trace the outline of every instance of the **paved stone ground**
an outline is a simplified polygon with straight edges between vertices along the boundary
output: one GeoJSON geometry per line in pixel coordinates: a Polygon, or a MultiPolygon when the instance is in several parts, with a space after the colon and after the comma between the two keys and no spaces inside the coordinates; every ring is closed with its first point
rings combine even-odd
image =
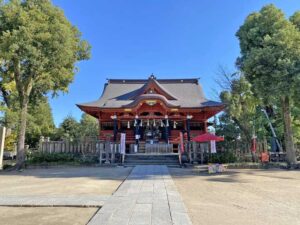
{"type": "Polygon", "coordinates": [[[75,207],[100,207],[104,205],[104,202],[111,196],[91,195],[87,196],[73,195],[69,195],[67,196],[0,196],[0,206],[6,206],[29,207],[37,207],[41,206],[58,207],[66,206],[71,207],[71,206],[75,207]]]}
{"type": "Polygon", "coordinates": [[[150,165],[152,166],[136,166],[128,177],[119,188],[97,213],[88,224],[91,225],[132,225],[141,224],[164,225],[188,225],[192,224],[187,212],[186,208],[179,194],[166,166],[150,165]]]}
{"type": "Polygon", "coordinates": [[[87,223],[104,203],[115,191],[131,172],[132,168],[114,167],[56,167],[58,168],[38,169],[27,169],[21,172],[15,171],[0,171],[0,225],[30,225],[34,224],[45,225],[82,225],[87,223]]]}

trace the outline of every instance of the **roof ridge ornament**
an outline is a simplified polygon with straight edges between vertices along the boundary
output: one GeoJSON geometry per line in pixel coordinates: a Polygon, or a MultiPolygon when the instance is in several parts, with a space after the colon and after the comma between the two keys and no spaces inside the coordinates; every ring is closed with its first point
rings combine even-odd
{"type": "Polygon", "coordinates": [[[136,91],[135,92],[129,99],[129,100],[133,100],[137,98],[142,95],[147,94],[157,94],[161,95],[165,97],[169,100],[177,100],[177,97],[172,94],[162,86],[156,78],[153,73],[152,73],[148,79],[149,80],[145,80],[145,82],[143,86],[136,91]]]}
{"type": "Polygon", "coordinates": [[[149,78],[150,79],[156,80],[156,78],[154,74],[152,73],[149,78]]]}

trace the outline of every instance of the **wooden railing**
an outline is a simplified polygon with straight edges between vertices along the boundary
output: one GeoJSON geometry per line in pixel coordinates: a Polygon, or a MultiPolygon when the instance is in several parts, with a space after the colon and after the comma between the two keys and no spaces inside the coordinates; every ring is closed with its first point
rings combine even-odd
{"type": "Polygon", "coordinates": [[[150,154],[160,154],[173,153],[173,144],[161,143],[150,144],[146,143],[145,146],[145,153],[150,154]]]}
{"type": "Polygon", "coordinates": [[[139,145],[138,149],[137,147],[137,152],[135,152],[134,148],[135,144],[130,144],[130,146],[129,153],[134,154],[132,153],[137,153],[154,154],[168,154],[173,153],[173,144],[161,143],[157,143],[149,144],[151,143],[140,142],[139,145]]]}

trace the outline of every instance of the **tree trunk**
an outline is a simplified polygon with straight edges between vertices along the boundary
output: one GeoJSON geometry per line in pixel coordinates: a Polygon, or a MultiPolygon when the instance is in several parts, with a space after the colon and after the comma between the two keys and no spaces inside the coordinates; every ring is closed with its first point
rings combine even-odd
{"type": "Polygon", "coordinates": [[[21,67],[20,62],[18,58],[13,59],[14,69],[14,78],[19,97],[20,107],[19,130],[18,139],[17,158],[16,168],[20,169],[24,166],[25,160],[25,136],[26,132],[27,116],[29,98],[33,85],[33,80],[31,75],[26,75],[27,79],[22,79],[21,72],[21,67]]]}
{"type": "Polygon", "coordinates": [[[25,161],[26,152],[25,151],[25,136],[26,132],[27,116],[28,105],[29,99],[28,97],[24,97],[21,102],[21,109],[20,113],[19,130],[18,143],[17,154],[17,159],[16,168],[18,169],[22,169],[20,168],[24,167],[25,161]]]}
{"type": "MultiPolygon", "coordinates": [[[[251,132],[249,128],[248,127],[241,124],[238,119],[234,118],[233,119],[234,121],[239,127],[243,133],[245,137],[246,141],[246,143],[250,144],[252,141],[252,136],[250,132],[251,132]]],[[[251,153],[252,162],[256,162],[257,160],[256,161],[256,156],[255,152],[254,152],[251,150],[250,149],[251,153]]]]}
{"type": "Polygon", "coordinates": [[[296,164],[297,160],[296,159],[296,155],[295,148],[293,140],[293,136],[291,120],[291,115],[289,97],[287,96],[283,97],[282,97],[281,101],[282,105],[282,109],[284,126],[284,132],[285,146],[287,157],[287,162],[290,164],[296,164]]]}

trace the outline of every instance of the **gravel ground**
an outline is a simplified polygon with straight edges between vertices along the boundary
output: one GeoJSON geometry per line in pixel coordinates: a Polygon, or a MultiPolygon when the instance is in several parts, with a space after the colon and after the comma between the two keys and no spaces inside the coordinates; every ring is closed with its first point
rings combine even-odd
{"type": "Polygon", "coordinates": [[[85,195],[111,195],[128,175],[132,168],[114,167],[70,167],[66,168],[36,169],[28,169],[21,172],[14,171],[8,172],[0,172],[0,195],[20,195],[24,196],[39,195],[53,195],[57,196],[62,195],[74,195],[78,194],[85,195]]]}
{"type": "Polygon", "coordinates": [[[99,209],[95,208],[77,208],[71,207],[73,208],[63,207],[28,207],[22,208],[24,207],[0,207],[0,218],[1,216],[0,224],[3,225],[82,225],[86,224],[89,220],[95,213],[99,209]]]}
{"type": "Polygon", "coordinates": [[[192,169],[169,168],[170,172],[187,207],[194,225],[234,225],[238,224],[249,225],[300,225],[300,171],[270,170],[229,170],[223,174],[217,175],[212,175],[192,169]]]}

